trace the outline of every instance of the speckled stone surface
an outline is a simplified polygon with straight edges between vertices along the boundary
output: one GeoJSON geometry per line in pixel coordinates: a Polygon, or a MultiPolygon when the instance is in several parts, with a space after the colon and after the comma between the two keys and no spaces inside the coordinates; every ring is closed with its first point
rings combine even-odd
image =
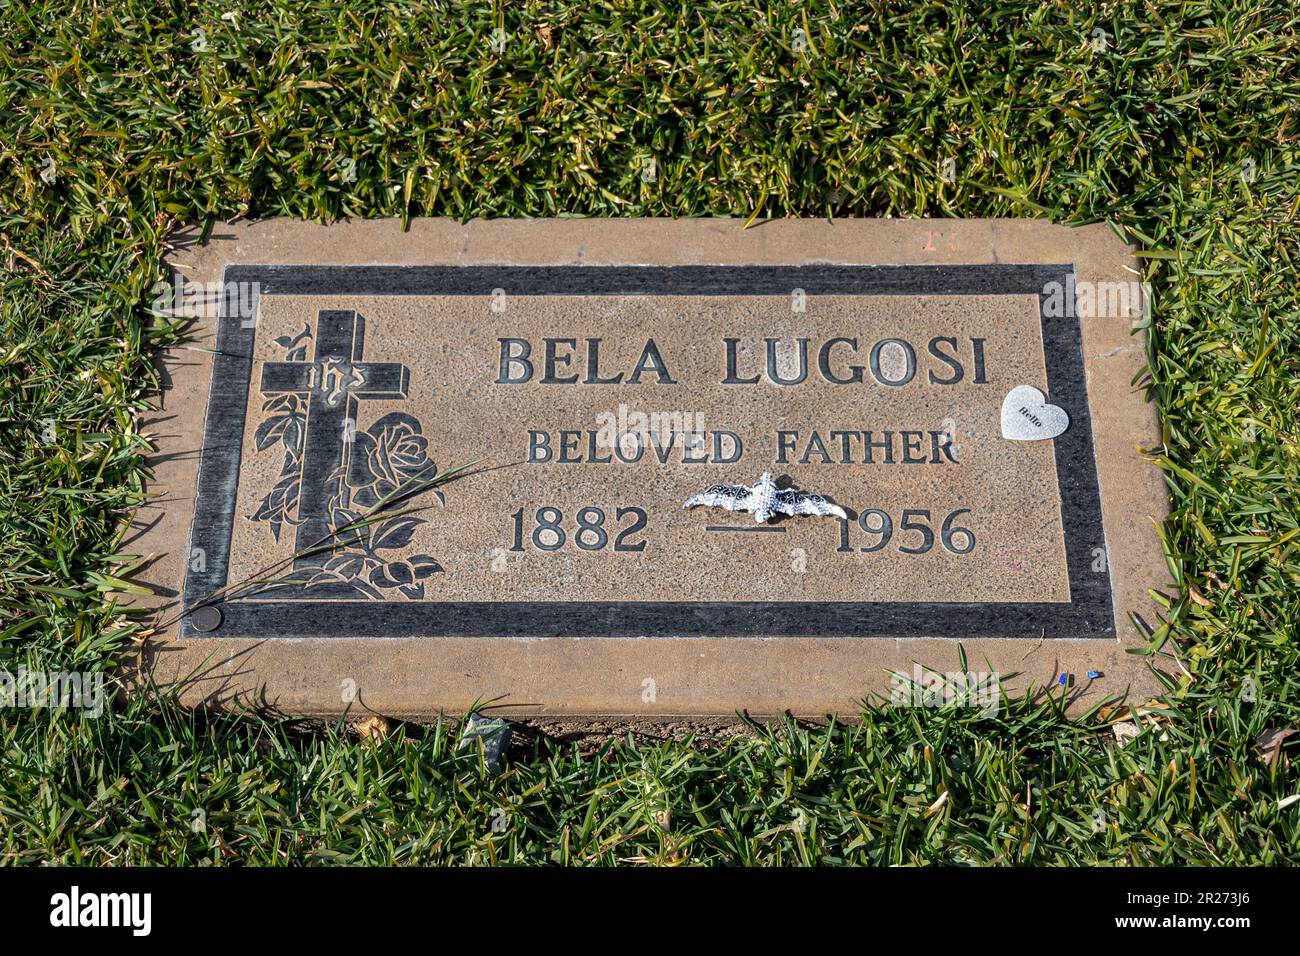
{"type": "Polygon", "coordinates": [[[734,220],[525,221],[308,224],[273,220],[217,226],[206,245],[186,244],[173,263],[187,283],[257,282],[257,294],[233,293],[224,317],[196,316],[190,345],[164,356],[167,387],[157,398],[155,483],[133,548],[157,556],[148,571],[163,621],[218,586],[269,576],[281,582],[225,604],[216,630],[171,623],[152,638],[145,658],[163,684],[199,669],[185,696],[196,704],[254,700],[290,713],[330,715],[347,708],[418,718],[496,698],[503,714],[647,716],[852,712],[865,696],[899,694],[889,671],[957,671],[960,639],[971,670],[998,673],[1009,693],[1068,674],[1078,705],[1156,685],[1142,659],[1125,651],[1145,644],[1131,617],[1156,622],[1148,591],[1167,582],[1154,525],[1168,508],[1158,473],[1141,452],[1159,439],[1155,413],[1131,383],[1145,362],[1137,291],[1125,302],[1081,303],[1084,316],[1057,316],[1042,285],[1058,275],[1086,290],[1137,279],[1128,249],[1107,230],[1018,221],[774,221],[745,230],[734,220]],[[760,528],[748,514],[680,506],[713,482],[754,483],[762,471],[844,506],[851,518],[785,517],[760,528]],[[294,549],[369,506],[404,477],[477,460],[476,468],[349,541],[293,563],[294,549]],[[1054,441],[1009,441],[1001,436],[1002,401],[1015,385],[1033,385],[1070,414],[1070,428],[1054,441]]]}

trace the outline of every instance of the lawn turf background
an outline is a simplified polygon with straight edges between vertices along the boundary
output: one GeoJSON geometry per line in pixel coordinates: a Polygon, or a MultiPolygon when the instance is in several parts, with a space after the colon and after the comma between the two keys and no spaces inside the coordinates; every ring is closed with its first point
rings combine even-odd
{"type": "Polygon", "coordinates": [[[1300,727],[1295,626],[1300,616],[1299,288],[1296,15],[1285,1],[1020,3],[529,2],[498,6],[437,3],[0,3],[0,669],[103,670],[134,655],[144,625],[105,600],[133,567],[119,524],[143,498],[147,441],[135,424],[152,379],[150,352],[173,337],[148,314],[170,230],[182,222],[258,216],[1036,216],[1071,222],[1109,221],[1147,251],[1154,293],[1151,387],[1162,413],[1164,446],[1153,450],[1174,507],[1165,529],[1172,585],[1149,649],[1162,669],[1179,675],[1162,722],[1121,748],[1098,715],[1067,721],[1054,700],[1011,703],[994,719],[963,708],[872,710],[857,726],[806,730],[786,723],[715,749],[621,741],[588,753],[536,744],[493,778],[474,754],[455,754],[456,726],[400,729],[382,745],[257,717],[198,717],[153,697],[95,719],[73,712],[0,709],[0,861],[87,863],[528,863],[1277,863],[1298,858],[1300,784],[1289,744],[1269,766],[1255,744],[1268,729],[1300,727]],[[938,175],[946,158],[956,159],[955,183],[938,175]]]}

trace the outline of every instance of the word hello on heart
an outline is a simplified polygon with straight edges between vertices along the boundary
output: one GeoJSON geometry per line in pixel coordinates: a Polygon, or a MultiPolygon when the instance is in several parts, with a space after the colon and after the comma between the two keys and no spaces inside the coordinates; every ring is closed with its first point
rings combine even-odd
{"type": "Polygon", "coordinates": [[[1047,403],[1044,394],[1033,386],[1021,385],[1012,389],[1004,400],[1001,411],[1001,429],[1004,438],[1021,441],[1052,439],[1063,433],[1069,425],[1069,416],[1062,407],[1047,403]]]}

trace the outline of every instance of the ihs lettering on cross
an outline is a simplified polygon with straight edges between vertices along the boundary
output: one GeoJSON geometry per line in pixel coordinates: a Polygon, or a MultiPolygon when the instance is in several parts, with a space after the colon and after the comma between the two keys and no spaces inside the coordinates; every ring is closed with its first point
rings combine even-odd
{"type": "MultiPolygon", "coordinates": [[[[357,418],[358,399],[403,399],[408,395],[409,369],[401,363],[363,361],[365,319],[354,310],[320,310],[317,320],[314,358],[309,362],[268,362],[263,365],[261,387],[263,394],[292,393],[307,397],[308,406],[303,449],[295,552],[311,549],[332,533],[330,499],[341,474],[345,475],[357,418]]],[[[321,555],[311,555],[295,561],[295,568],[319,566],[321,555]]]]}

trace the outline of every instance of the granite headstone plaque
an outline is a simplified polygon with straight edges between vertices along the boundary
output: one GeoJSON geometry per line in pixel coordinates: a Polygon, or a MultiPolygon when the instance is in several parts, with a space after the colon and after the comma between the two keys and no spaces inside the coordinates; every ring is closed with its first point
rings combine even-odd
{"type": "Polygon", "coordinates": [[[172,351],[158,414],[160,502],[141,514],[164,607],[152,665],[167,680],[200,668],[192,698],[256,697],[291,712],[330,713],[355,705],[394,714],[423,715],[497,698],[506,713],[682,714],[844,711],[872,693],[898,697],[898,676],[956,669],[958,641],[986,673],[1088,695],[1150,682],[1127,649],[1143,645],[1148,589],[1164,583],[1155,527],[1165,507],[1158,474],[1141,453],[1156,438],[1155,415],[1133,382],[1144,362],[1143,295],[1124,246],[1101,228],[1075,230],[1032,222],[770,222],[747,230],[732,221],[456,222],[305,224],[277,221],[223,226],[181,256],[169,307],[192,318],[191,347],[172,351]],[[767,474],[777,490],[816,496],[838,514],[794,515],[683,504],[719,484],[740,495],[767,474]]]}

